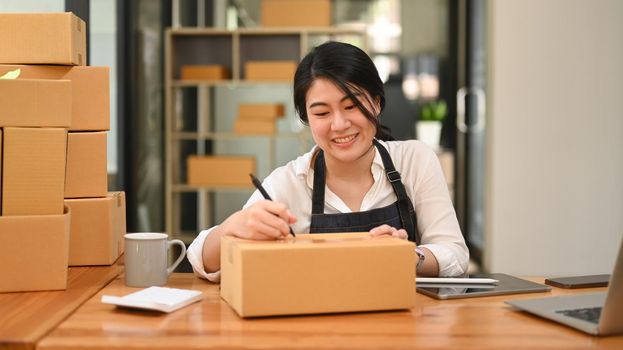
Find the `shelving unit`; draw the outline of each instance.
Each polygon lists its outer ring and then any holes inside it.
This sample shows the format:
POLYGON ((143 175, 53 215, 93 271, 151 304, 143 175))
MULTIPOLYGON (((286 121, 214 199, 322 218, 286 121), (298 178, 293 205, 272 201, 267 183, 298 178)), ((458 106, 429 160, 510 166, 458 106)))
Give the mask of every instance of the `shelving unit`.
POLYGON ((165 135, 166 169, 165 174, 166 230, 169 236, 190 242, 200 230, 214 225, 227 215, 241 207, 252 192, 251 183, 245 188, 205 186, 193 186, 186 184, 185 158, 190 154, 205 155, 240 155, 256 155, 258 176, 263 178, 273 169, 309 149, 313 145, 308 132, 298 123, 291 100, 291 81, 247 81, 243 67, 248 60, 289 60, 298 62, 311 48, 327 40, 346 41, 365 49, 365 33, 359 29, 327 28, 247 28, 232 31, 206 28, 167 29, 165 40, 165 96, 166 100, 165 135), (238 103, 283 103, 286 108, 286 116, 278 121, 278 132, 273 135, 240 135, 233 132, 232 125, 238 103), (217 64, 227 67, 231 73, 231 80, 180 80, 182 65, 217 64))

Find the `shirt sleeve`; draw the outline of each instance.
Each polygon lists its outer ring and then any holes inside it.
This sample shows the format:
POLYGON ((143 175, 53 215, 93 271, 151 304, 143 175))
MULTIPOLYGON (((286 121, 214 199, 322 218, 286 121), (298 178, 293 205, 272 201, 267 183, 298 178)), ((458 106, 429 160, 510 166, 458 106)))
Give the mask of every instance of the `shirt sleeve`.
MULTIPOLYGON (((187 251, 187 257, 193 269, 193 272, 195 276, 202 278, 214 283, 220 283, 220 270, 212 273, 206 272, 203 262, 203 248, 205 240, 208 236, 217 226, 215 226, 205 230, 201 231, 188 248, 187 251)), ((262 198, 260 193, 256 190, 246 203, 243 208, 245 208, 262 198)))
POLYGON ((197 237, 193 241, 187 250, 187 257, 193 269, 194 275, 207 280, 211 282, 218 283, 220 282, 220 271, 218 271, 211 273, 206 272, 203 263, 202 252, 203 254, 203 247, 205 240, 212 230, 218 226, 215 226, 209 229, 201 231, 197 237))
POLYGON ((415 208, 418 221, 418 229, 421 234, 421 246, 429 249, 438 261, 440 277, 464 275, 467 271, 469 260, 469 253, 457 219, 440 163, 435 153, 427 148, 425 153, 427 157, 422 157, 422 162, 417 162, 423 171, 416 181, 415 188, 415 208))

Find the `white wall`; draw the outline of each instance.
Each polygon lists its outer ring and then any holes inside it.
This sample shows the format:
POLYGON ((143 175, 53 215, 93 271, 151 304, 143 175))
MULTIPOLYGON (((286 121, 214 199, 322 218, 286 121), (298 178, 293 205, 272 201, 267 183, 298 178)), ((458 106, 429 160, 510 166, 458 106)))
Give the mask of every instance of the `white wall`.
POLYGON ((623 232, 623 0, 540 0, 500 1, 489 2, 488 132, 487 207, 485 267, 490 271, 527 275, 548 275, 610 273, 623 232))
POLYGON ((2 0, 0 3, 0 12, 64 12, 65 8, 65 0, 2 0))

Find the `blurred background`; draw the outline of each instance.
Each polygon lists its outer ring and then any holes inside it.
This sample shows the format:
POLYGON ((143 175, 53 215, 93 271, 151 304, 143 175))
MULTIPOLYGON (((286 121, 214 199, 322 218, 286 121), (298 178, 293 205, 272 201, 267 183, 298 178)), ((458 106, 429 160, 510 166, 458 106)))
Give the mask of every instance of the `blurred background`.
POLYGON ((252 191, 248 186, 190 185, 187 178, 186 158, 191 155, 251 156, 260 178, 313 146, 306 128, 297 121, 291 100, 290 81, 248 81, 243 64, 251 59, 299 60, 310 48, 326 40, 344 40, 359 46, 371 55, 386 86, 387 108, 381 117, 397 139, 421 139, 437 151, 476 270, 532 275, 609 273, 623 232, 623 2, 616 0, 527 0, 523 1, 483 0, 311 0, 314 12, 278 14, 276 19, 294 17, 294 25, 270 24, 263 0, 2 0, 0 12, 74 12, 88 23, 88 65, 111 67, 111 126, 108 145, 109 189, 126 191, 128 231, 162 231, 190 243, 199 230, 212 226, 242 206, 252 191), (268 134, 248 135, 232 132, 239 103, 282 103, 285 112, 268 134), (232 75, 223 82, 185 81, 178 72, 184 64, 209 64, 228 63, 232 75), (319 29, 302 22, 320 16, 325 23, 319 29))

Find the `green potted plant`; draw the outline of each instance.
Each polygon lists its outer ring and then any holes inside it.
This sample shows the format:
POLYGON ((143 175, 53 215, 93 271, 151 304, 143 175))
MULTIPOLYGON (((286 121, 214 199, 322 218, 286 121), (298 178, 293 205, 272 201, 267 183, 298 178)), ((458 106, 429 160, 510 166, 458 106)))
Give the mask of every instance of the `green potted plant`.
POLYGON ((440 145, 440 141, 442 122, 445 118, 447 114, 447 105, 445 101, 440 99, 440 100, 426 102, 422 107, 420 113, 420 117, 416 123, 416 138, 432 147, 434 149, 439 149, 440 145))

